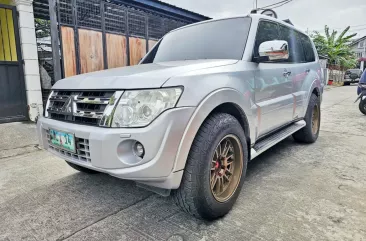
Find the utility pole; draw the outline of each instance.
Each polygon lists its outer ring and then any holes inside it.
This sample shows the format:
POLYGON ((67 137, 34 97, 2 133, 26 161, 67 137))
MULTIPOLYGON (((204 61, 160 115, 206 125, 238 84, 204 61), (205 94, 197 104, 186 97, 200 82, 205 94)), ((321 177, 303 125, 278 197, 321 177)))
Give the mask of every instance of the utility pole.
POLYGON ((258 9, 258 0, 254 0, 256 1, 256 5, 255 9, 258 9))

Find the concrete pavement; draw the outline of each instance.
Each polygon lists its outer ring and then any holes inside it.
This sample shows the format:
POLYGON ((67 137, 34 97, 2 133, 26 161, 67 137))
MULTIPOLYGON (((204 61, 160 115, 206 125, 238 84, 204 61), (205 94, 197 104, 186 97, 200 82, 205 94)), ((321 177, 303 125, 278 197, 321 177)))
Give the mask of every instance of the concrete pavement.
POLYGON ((0 240, 192 240, 366 240, 366 130, 365 125, 366 117, 359 112, 357 104, 352 103, 356 97, 356 88, 346 86, 327 90, 324 95, 321 132, 318 142, 312 145, 301 145, 288 138, 250 163, 245 184, 235 207, 225 218, 214 222, 204 222, 182 212, 168 199, 136 187, 134 183, 103 175, 85 175, 72 170, 60 159, 37 148, 32 124, 12 124, 0 125, 0 166, 0 240))

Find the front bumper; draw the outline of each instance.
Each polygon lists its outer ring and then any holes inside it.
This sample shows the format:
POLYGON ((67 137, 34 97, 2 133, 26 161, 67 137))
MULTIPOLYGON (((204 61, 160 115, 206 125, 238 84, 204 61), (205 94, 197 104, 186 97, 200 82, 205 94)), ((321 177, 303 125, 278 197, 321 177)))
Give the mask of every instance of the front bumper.
POLYGON ((59 157, 67 161, 83 167, 102 172, 123 179, 134 180, 149 185, 161 188, 172 189, 178 188, 184 171, 173 172, 174 163, 183 134, 188 123, 195 109, 194 107, 185 107, 183 108, 177 108, 166 111, 148 126, 143 128, 106 128, 68 123, 45 118, 40 118, 37 123, 37 129, 40 145, 45 149, 59 157), (49 144, 48 129, 54 129, 74 134, 77 143, 79 140, 83 151, 77 149, 77 153, 70 153, 54 147, 49 144), (145 155, 142 159, 135 156, 132 151, 132 147, 135 141, 142 143, 145 149, 145 155))
POLYGON ((350 79, 346 78, 345 77, 344 82, 354 83, 358 83, 360 81, 359 77, 358 79, 350 79))

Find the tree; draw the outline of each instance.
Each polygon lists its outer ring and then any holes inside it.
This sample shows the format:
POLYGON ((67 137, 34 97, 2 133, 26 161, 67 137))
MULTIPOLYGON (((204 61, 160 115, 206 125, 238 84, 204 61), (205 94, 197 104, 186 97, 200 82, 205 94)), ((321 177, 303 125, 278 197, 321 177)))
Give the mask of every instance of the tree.
POLYGON ((346 35, 350 28, 348 27, 342 31, 340 35, 337 37, 338 31, 333 30, 331 34, 328 26, 326 24, 325 29, 325 36, 316 31, 312 35, 313 40, 319 54, 322 55, 327 56, 329 60, 329 63, 339 65, 344 68, 347 69, 355 67, 357 65, 357 61, 355 55, 350 46, 351 40, 356 34, 346 35))
POLYGON ((47 37, 51 35, 50 21, 49 20, 37 19, 36 17, 35 22, 36 39, 37 38, 42 38, 47 37))

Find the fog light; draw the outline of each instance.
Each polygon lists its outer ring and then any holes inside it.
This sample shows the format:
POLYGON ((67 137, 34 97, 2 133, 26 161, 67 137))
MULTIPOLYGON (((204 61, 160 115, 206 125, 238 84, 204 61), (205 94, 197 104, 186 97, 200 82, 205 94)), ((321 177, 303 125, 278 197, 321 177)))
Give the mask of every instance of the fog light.
POLYGON ((134 151, 135 155, 141 158, 143 158, 145 153, 144 147, 143 146, 140 142, 136 142, 134 146, 134 151))

